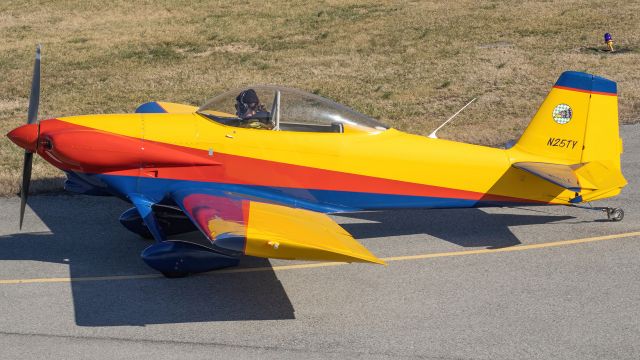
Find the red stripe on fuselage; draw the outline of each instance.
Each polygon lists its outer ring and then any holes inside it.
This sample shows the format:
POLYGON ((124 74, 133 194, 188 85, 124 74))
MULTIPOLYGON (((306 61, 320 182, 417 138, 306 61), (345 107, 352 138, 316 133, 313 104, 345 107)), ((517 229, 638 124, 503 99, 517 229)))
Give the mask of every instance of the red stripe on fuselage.
MULTIPOLYGON (((227 154, 217 152, 213 156, 209 156, 208 151, 148 140, 144 140, 145 144, 153 143, 154 157, 161 158, 165 155, 175 157, 176 152, 183 153, 188 162, 195 158, 216 162, 223 165, 213 165, 157 167, 147 166, 141 169, 135 168, 116 170, 87 167, 81 170, 85 172, 127 176, 145 176, 165 179, 210 182, 231 184, 303 189, 323 190, 383 194, 433 197, 490 201, 515 202, 532 201, 523 199, 448 188, 336 171, 227 154)), ((122 138, 123 135, 113 134, 83 126, 68 123, 52 125, 59 131, 66 129, 77 129, 93 130, 104 135, 103 143, 107 143, 112 139, 122 138)), ((59 162, 53 164, 64 170, 79 170, 74 167, 59 162)), ((60 120, 46 120, 62 123, 60 120)))

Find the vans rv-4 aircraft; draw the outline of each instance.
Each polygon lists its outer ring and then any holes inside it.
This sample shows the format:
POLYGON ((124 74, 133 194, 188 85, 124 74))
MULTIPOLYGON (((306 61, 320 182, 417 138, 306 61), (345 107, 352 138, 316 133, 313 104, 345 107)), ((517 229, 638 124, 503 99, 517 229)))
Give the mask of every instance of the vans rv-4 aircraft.
MULTIPOLYGON (((406 208, 464 208, 531 204, 573 206, 618 195, 626 183, 621 171, 622 142, 619 137, 616 82, 581 72, 563 72, 517 143, 505 150, 414 135, 395 130, 337 103, 302 91, 276 86, 256 86, 221 94, 199 107, 155 101, 139 106, 134 114, 112 114, 63 117, 37 121, 40 75, 40 51, 38 47, 28 113, 28 123, 11 131, 7 137, 26 150, 21 195, 20 223, 21 227, 30 179, 32 156, 36 153, 67 174, 66 190, 84 194, 116 196, 134 205, 120 216, 121 223, 130 231, 155 240, 140 256, 148 265, 167 276, 174 277, 236 265, 242 255, 270 258, 324 261, 384 263, 326 215, 334 213, 406 208), (197 230, 204 234, 201 240, 181 240, 178 235, 197 230)), ((622 220, 622 209, 601 208, 612 221, 622 220)))

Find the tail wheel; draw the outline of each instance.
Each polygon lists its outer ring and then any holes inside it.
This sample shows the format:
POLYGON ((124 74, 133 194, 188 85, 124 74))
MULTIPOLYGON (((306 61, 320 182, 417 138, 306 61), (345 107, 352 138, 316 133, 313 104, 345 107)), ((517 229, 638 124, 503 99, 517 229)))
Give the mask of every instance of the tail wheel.
POLYGON ((619 208, 612 208, 614 209, 609 209, 608 214, 609 220, 617 222, 623 220, 624 216, 624 212, 623 209, 619 208))

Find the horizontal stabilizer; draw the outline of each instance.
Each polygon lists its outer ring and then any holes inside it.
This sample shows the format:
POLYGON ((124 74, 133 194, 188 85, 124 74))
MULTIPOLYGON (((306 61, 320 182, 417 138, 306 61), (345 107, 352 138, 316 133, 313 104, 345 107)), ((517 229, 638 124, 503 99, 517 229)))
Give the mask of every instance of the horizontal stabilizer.
POLYGON ((579 192, 583 190, 605 190, 618 189, 624 187, 627 183, 619 169, 614 166, 606 166, 604 162, 595 161, 593 162, 569 165, 548 163, 532 162, 522 162, 514 163, 513 167, 524 170, 559 186, 575 192, 579 192))
POLYGON ((581 185, 583 189, 597 189, 602 190, 618 188, 622 188, 628 183, 618 168, 614 166, 607 166, 601 162, 594 161, 585 164, 575 170, 575 172, 579 179, 581 185))
POLYGON ((580 183, 574 169, 579 168, 583 164, 569 165, 534 162, 519 162, 513 164, 513 167, 526 171, 561 187, 577 192, 581 191, 580 183))

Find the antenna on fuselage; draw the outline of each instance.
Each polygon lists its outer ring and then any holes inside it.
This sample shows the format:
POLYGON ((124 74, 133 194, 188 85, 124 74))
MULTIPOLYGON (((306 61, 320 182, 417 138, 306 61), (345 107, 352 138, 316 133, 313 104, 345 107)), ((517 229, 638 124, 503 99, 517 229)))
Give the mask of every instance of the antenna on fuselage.
POLYGON ((452 120, 454 118, 467 107, 477 99, 478 98, 473 98, 473 99, 460 109, 443 123, 430 134, 427 136, 430 138, 437 139, 436 133, 439 130, 452 120))

